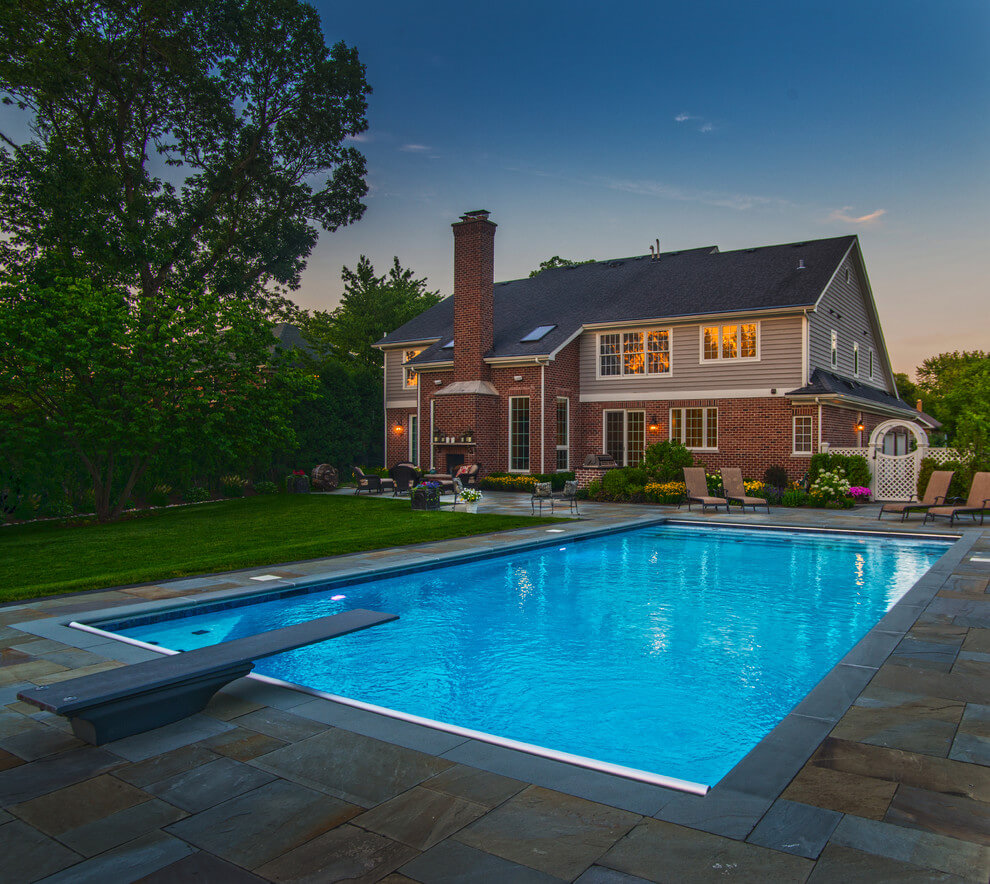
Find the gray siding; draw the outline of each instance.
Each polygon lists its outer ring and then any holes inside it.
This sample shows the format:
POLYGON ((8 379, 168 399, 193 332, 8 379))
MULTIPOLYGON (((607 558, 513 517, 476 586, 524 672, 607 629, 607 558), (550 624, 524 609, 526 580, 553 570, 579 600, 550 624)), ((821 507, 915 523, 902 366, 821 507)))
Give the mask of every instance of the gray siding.
POLYGON ((384 351, 385 361, 385 399, 387 407, 402 407, 411 406, 415 407, 417 398, 416 393, 416 388, 405 388, 403 383, 404 377, 402 365, 405 347, 401 349, 384 351))
POLYGON ((810 371, 819 368, 858 382, 891 392, 887 379, 881 350, 878 344, 879 332, 871 317, 867 304, 866 288, 861 278, 854 249, 843 261, 820 301, 817 310, 809 316, 809 359, 810 371), (837 332, 837 367, 831 366, 831 333, 833 329, 837 332), (858 377, 853 372, 853 342, 858 342, 860 369, 858 377), (874 357, 873 377, 869 377, 869 353, 872 349, 874 357), (849 270, 849 282, 845 280, 849 270))
POLYGON ((580 387, 582 396, 590 394, 613 394, 615 399, 635 399, 654 394, 715 391, 750 390, 777 388, 781 392, 802 386, 802 316, 787 316, 760 319, 759 361, 731 360, 703 363, 700 348, 700 330, 702 323, 684 323, 672 326, 671 351, 671 374, 662 376, 640 376, 597 379, 597 331, 587 331, 580 336, 580 387))

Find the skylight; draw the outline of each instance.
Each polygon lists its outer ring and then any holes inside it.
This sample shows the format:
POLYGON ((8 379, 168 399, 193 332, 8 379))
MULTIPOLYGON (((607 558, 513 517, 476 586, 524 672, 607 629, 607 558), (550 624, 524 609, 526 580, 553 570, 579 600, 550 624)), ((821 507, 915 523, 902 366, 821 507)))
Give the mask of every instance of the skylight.
POLYGON ((454 340, 452 339, 443 345, 441 349, 452 349, 454 346, 454 340))
POLYGON ((556 325, 542 325, 535 328, 520 340, 522 342, 528 342, 537 341, 541 339, 551 331, 556 328, 556 325))

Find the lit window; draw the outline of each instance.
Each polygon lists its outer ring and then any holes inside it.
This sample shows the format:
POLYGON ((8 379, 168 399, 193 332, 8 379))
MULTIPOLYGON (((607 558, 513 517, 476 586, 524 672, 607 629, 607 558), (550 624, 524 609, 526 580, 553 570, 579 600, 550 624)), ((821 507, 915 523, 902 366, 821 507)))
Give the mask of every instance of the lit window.
POLYGON ((793 454, 812 454, 812 416, 794 416, 793 421, 793 454))
POLYGON ((702 360, 707 361, 737 359, 758 359, 758 323, 746 323, 740 325, 702 326, 702 360))
POLYGON ((556 448, 556 471, 567 471, 569 467, 569 400, 565 398, 557 398, 556 419, 557 433, 556 448))
MULTIPOLYGON (((418 384, 418 376, 414 368, 408 366, 404 366, 404 386, 407 388, 415 388, 418 384)), ((423 350, 419 349, 417 350, 405 350, 403 356, 403 361, 407 363, 420 354, 423 350)))
POLYGON ((718 425, 717 408, 683 408, 679 409, 671 409, 670 432, 670 440, 678 442, 691 449, 714 450, 718 448, 718 425))
POLYGON ((670 329, 654 329, 653 330, 603 334, 599 335, 599 377, 615 377, 623 375, 656 375, 669 373, 671 368, 670 347, 670 329))
POLYGON ((530 404, 529 397, 510 397, 509 402, 509 467, 510 471, 527 472, 530 467, 530 404))
POLYGON ((833 368, 837 367, 838 360, 837 355, 838 344, 837 331, 833 330, 831 332, 831 354, 830 361, 833 368))

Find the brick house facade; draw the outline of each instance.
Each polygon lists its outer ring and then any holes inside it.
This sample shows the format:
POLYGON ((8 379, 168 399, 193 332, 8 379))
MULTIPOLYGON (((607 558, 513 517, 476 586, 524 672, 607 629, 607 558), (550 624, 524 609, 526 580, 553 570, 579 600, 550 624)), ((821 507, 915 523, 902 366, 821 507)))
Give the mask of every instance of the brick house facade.
POLYGON ((794 480, 805 476, 810 456, 826 443, 835 446, 863 445, 873 427, 891 418, 920 419, 918 413, 899 400, 856 236, 728 252, 713 247, 600 262, 547 271, 534 278, 494 284, 495 225, 484 211, 467 213, 454 224, 454 295, 377 342, 385 354, 386 463, 411 460, 444 473, 463 463, 481 463, 483 472, 543 473, 579 467, 588 455, 609 452, 622 464, 638 463, 646 446, 672 437, 684 442, 709 469, 738 465, 746 476, 761 477, 768 466, 782 466, 794 480))

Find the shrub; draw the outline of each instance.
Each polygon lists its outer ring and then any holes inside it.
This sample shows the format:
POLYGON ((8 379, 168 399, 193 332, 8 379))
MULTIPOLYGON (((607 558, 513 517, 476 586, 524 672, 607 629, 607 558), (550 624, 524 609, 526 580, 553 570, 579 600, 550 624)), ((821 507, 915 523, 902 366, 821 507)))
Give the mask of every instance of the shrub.
POLYGON ((599 499, 602 493, 602 486, 600 480, 591 480, 585 490, 587 495, 587 498, 592 500, 599 499))
POLYGON ((40 495, 34 494, 29 495, 23 495, 13 510, 12 515, 14 519, 25 521, 36 519, 41 501, 40 495))
POLYGON ((481 479, 478 484, 480 488, 488 490, 517 491, 530 492, 537 479, 533 476, 519 475, 490 474, 481 479))
POLYGON ((673 441, 663 441, 647 447, 644 455, 643 466, 651 482, 661 484, 673 481, 683 481, 683 469, 694 465, 693 456, 683 444, 673 441))
POLYGON ((847 501, 851 504, 851 499, 848 499, 850 484, 841 467, 826 471, 820 471, 817 477, 809 490, 812 500, 819 505, 847 501))
POLYGON ((807 492, 801 489, 784 489, 780 496, 780 505, 786 507, 800 507, 809 505, 809 496, 807 492))
POLYGON ((253 487, 256 493, 260 495, 272 495, 278 493, 278 486, 275 482, 269 481, 261 481, 253 483, 253 487))
POLYGON ((605 472, 602 478, 602 495, 606 500, 620 501, 628 498, 628 490, 629 482, 624 468, 616 468, 605 472))
POLYGON ((194 486, 185 490, 182 495, 185 502, 192 503, 204 502, 211 498, 210 492, 206 489, 198 486, 194 486))
POLYGON ((823 452, 812 456, 809 466, 809 482, 813 484, 817 479, 820 473, 824 471, 831 472, 837 469, 841 469, 851 485, 862 486, 869 486, 871 482, 871 476, 868 461, 861 455, 845 455, 823 452))
POLYGON ((221 493, 224 497, 243 497, 247 480, 235 474, 228 474, 220 477, 219 481, 221 493))
POLYGON ((167 506, 169 500, 169 496, 173 489, 167 484, 162 483, 155 486, 148 494, 148 501, 151 506, 167 506))
POLYGON ((771 466, 765 470, 764 477, 764 481, 766 485, 774 488, 783 489, 788 488, 788 475, 786 469, 781 466, 771 466))

